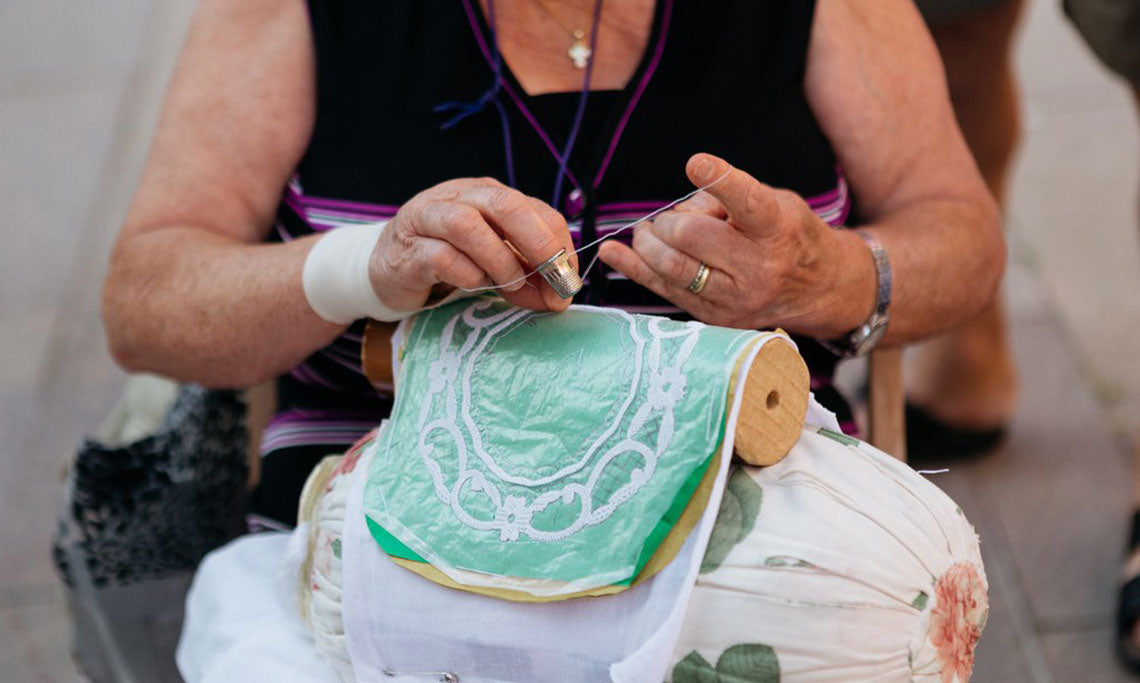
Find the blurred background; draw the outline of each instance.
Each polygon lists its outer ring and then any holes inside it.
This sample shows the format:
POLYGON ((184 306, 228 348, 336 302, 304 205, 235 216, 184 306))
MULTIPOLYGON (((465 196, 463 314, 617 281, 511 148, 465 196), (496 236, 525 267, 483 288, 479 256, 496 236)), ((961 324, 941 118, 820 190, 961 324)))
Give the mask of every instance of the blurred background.
MULTIPOLYGON (((1137 231, 1140 144, 1137 112, 1128 89, 1102 69, 1062 17, 1057 0, 1030 0, 1015 49, 1023 97, 1023 139, 1015 161, 1007 213, 1010 259, 1006 288, 1023 397, 1009 439, 995 454, 931 477, 961 504, 981 535, 991 590, 991 619, 979 647, 975 681, 1127 681, 1112 656, 1113 610, 1131 500, 1131 451, 1140 423, 1140 242, 1137 231)), ((191 0, 104 0, 98 3, 0 0, 0 201, 6 217, 0 262, 0 679, 14 682, 83 680, 68 657, 69 623, 48 550, 65 468, 78 440, 95 428, 117 398, 125 378, 108 357, 99 317, 99 294, 109 249, 137 181, 164 88, 192 11, 191 0)))

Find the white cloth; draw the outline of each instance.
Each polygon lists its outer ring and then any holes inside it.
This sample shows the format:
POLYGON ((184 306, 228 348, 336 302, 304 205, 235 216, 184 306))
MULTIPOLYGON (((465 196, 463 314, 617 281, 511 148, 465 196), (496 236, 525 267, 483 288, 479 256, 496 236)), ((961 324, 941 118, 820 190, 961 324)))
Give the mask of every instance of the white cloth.
MULTIPOLYGON (((952 500, 911 468, 866 444, 806 429, 790 454, 781 462, 766 468, 742 468, 733 474, 726 497, 753 498, 758 511, 717 566, 700 574, 673 661, 689 657, 712 666, 735 646, 770 650, 779 667, 780 680, 817 681, 911 680, 918 681, 966 681, 972 668, 973 650, 987 613, 986 582, 976 533, 952 500)), ((739 680, 769 680, 746 675, 739 680)))
POLYGON ((337 673, 318 653, 295 607, 295 574, 288 576, 285 569, 289 556, 290 533, 270 532, 242 537, 208 555, 200 566, 187 598, 185 618, 176 656, 179 671, 188 683, 248 683, 258 681, 311 681, 315 683, 340 683, 337 673))

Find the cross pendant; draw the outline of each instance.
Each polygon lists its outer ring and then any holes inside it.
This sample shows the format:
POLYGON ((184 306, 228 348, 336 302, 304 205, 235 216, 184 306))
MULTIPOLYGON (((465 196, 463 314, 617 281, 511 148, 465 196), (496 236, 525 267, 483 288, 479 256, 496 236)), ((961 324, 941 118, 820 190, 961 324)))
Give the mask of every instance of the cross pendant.
POLYGON ((573 62, 575 67, 579 69, 585 69, 592 52, 589 47, 582 38, 578 38, 568 50, 567 54, 573 62))

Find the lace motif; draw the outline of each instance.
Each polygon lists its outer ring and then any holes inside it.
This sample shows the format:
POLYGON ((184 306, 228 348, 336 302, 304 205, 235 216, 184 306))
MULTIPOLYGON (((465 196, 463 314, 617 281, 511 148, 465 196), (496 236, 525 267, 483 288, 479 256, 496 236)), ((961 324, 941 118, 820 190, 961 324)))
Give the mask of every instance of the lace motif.
POLYGON ((430 365, 428 386, 419 414, 417 451, 431 477, 437 495, 460 523, 479 531, 498 531, 500 542, 515 542, 522 536, 542 543, 563 540, 588 527, 604 521, 652 479, 659 457, 669 446, 674 436, 674 408, 686 393, 685 367, 704 325, 633 316, 620 310, 606 309, 605 313, 624 325, 633 344, 631 383, 611 421, 578 459, 548 476, 529 477, 508 472, 484 446, 479 427, 471 415, 472 377, 477 363, 496 337, 540 313, 511 308, 480 318, 491 302, 479 300, 448 321, 440 338, 439 357, 430 365), (574 521, 557 529, 536 529, 532 524, 533 517, 555 504, 572 505, 576 499, 581 506, 574 521), (482 494, 494 510, 492 518, 469 509, 461 500, 465 494, 482 494), (627 453, 639 457, 640 466, 628 470, 612 464, 627 453), (447 483, 441 458, 454 458, 458 473, 454 481, 447 483), (625 480, 608 492, 599 491, 602 478, 611 487, 616 476, 625 480), (439 453, 438 435, 445 434, 449 452, 439 453), (500 484, 509 484, 513 493, 523 487, 524 495, 507 495, 500 484), (604 502, 598 501, 598 493, 609 494, 604 502))

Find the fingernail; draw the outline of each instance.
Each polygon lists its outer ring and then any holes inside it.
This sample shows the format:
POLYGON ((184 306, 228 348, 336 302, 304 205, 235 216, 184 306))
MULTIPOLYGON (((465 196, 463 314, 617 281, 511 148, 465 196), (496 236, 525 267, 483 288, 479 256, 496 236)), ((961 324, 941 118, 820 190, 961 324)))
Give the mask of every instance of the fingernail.
POLYGON ((503 286, 504 291, 513 292, 520 290, 527 284, 525 276, 521 273, 509 283, 503 286))
POLYGON ((702 182, 710 177, 713 172, 713 163, 706 158, 700 160, 694 167, 694 173, 695 179, 702 182))

